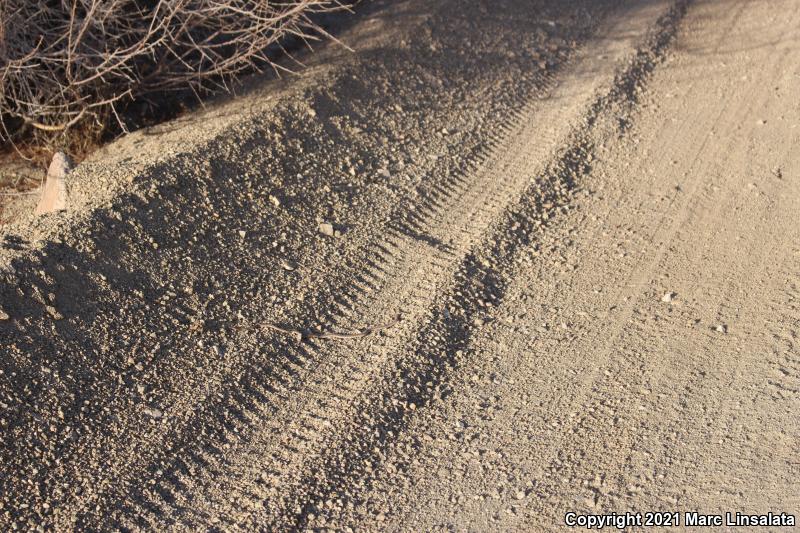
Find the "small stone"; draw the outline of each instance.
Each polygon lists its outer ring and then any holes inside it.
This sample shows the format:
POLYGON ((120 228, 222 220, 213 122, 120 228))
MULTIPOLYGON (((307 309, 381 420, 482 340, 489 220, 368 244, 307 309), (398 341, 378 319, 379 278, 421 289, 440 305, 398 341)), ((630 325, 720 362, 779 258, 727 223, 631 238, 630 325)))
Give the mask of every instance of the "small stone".
POLYGON ((385 169, 381 169, 377 172, 380 177, 387 178, 387 179, 391 177, 391 173, 387 169, 383 168, 385 169))
POLYGON ((0 321, 5 321, 10 319, 10 317, 1 307, 0 309, 0 321))
POLYGON ((246 231, 244 230, 239 230, 238 233, 239 235, 243 240, 246 236, 246 231))
POLYGON ((45 183, 40 200, 35 210, 35 214, 39 215, 57 211, 65 210, 67 203, 67 195, 65 178, 72 168, 72 163, 68 156, 62 152, 55 153, 48 169, 45 183))
POLYGON ((49 305, 45 307, 45 308, 47 312, 52 318, 56 320, 60 320, 64 318, 62 314, 53 306, 49 305))
POLYGON ((318 228, 320 233, 327 236, 334 237, 335 235, 335 230, 332 224, 328 223, 321 223, 318 228))
POLYGON ((281 202, 279 198, 273 195, 269 195, 269 200, 275 207, 279 207, 281 206, 281 202))
POLYGON ((153 418, 160 418, 163 416, 163 412, 161 410, 154 408, 145 408, 142 412, 148 416, 152 417, 153 418))
POLYGON ((728 330, 727 325, 723 324, 716 324, 713 329, 717 332, 719 333, 726 334, 728 330))
POLYGON ((515 496, 517 500, 521 500, 525 498, 526 494, 522 491, 518 491, 515 496))
POLYGON ((667 303, 668 303, 672 302, 677 295, 676 293, 672 292, 667 292, 662 296, 661 301, 667 303))
POLYGON ((475 318, 473 321, 473 325, 477 327, 482 327, 484 324, 485 323, 483 319, 479 318, 475 318))
POLYGON ((293 271, 297 269, 297 263, 294 262, 289 260, 281 260, 281 266, 284 270, 289 271, 293 271))

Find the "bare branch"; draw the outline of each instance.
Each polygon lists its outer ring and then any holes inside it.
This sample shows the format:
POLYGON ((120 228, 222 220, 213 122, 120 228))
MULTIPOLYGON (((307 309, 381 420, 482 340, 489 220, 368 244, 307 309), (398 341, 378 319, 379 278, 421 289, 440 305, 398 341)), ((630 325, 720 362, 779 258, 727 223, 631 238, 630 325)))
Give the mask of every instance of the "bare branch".
POLYGON ((268 63, 277 71, 286 68, 269 63, 267 52, 273 46, 281 48, 285 37, 294 36, 308 43, 313 39, 332 37, 309 21, 310 14, 346 8, 337 0, 114 0, 4 0, 0 4, 0 143, 11 141, 18 135, 43 136, 42 140, 68 135, 71 129, 103 119, 125 127, 118 113, 118 105, 161 91, 188 89, 197 93, 229 89, 231 80, 268 63))

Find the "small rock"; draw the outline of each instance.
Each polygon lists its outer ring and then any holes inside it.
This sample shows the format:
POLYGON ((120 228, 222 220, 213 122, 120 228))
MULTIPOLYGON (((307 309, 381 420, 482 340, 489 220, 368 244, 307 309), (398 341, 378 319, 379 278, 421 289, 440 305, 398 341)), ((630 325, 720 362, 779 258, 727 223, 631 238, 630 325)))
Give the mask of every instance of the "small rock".
POLYGON ((334 237, 335 235, 335 230, 332 224, 328 223, 321 223, 318 228, 320 233, 327 236, 334 237))
POLYGON ((387 178, 387 179, 391 177, 391 173, 387 169, 383 168, 385 169, 379 169, 377 173, 380 177, 387 178))
POLYGON ((477 327, 482 327, 485 323, 483 319, 479 318, 475 318, 473 321, 473 325, 477 327))
POLYGON ((667 303, 668 303, 672 302, 677 295, 676 293, 672 292, 667 292, 662 296, 661 301, 667 303))
POLYGON ((289 260, 282 260, 280 264, 283 269, 287 271, 293 271, 297 269, 297 263, 294 262, 289 260))
POLYGON ((71 169, 72 163, 68 156, 62 152, 55 153, 48 169, 45 183, 40 200, 35 210, 35 214, 39 215, 41 214, 64 210, 66 209, 67 197, 65 178, 71 169))
POLYGON ((145 408, 142 412, 148 416, 152 417, 153 418, 160 418, 163 416, 163 412, 161 410, 154 408, 145 408))
POLYGON ((727 325, 723 324, 718 324, 713 327, 714 331, 718 332, 719 333, 726 334, 728 330, 727 325))
POLYGON ((239 230, 238 233, 239 235, 243 240, 246 236, 246 231, 244 230, 239 230))
POLYGON ((279 207, 281 206, 281 202, 279 198, 273 195, 269 195, 269 200, 275 207, 279 207))
POLYGON ((47 312, 53 319, 57 320, 60 320, 64 318, 62 314, 53 306, 52 305, 49 305, 45 308, 47 312))
POLYGON ((5 321, 10 319, 10 317, 1 307, 0 309, 0 321, 5 321))

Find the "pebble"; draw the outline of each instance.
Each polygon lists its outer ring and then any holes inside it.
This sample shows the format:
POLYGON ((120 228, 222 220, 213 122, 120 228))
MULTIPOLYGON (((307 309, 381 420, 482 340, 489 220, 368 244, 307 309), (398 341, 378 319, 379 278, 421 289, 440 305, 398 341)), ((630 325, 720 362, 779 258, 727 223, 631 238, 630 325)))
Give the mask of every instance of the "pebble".
POLYGON ((147 415, 153 418, 160 418, 163 416, 163 412, 161 410, 153 408, 145 408, 142 412, 147 415))
POLYGON ((60 320, 64 318, 62 314, 53 306, 52 305, 49 305, 45 308, 47 312, 53 319, 57 320, 60 320))
POLYGON ((667 303, 672 302, 677 295, 676 293, 672 292, 667 292, 662 296, 661 301, 667 303))
POLYGON ((152 418, 160 418, 165 415, 162 413, 160 409, 156 409, 152 407, 147 407, 143 409, 142 408, 142 412, 148 416, 152 418))
POLYGON ((0 321, 5 321, 10 319, 10 317, 1 307, 0 309, 0 321))
POLYGON ((321 223, 318 228, 320 233, 324 235, 332 237, 335 236, 335 231, 333 225, 329 223, 321 223))
POLYGON ((282 260, 280 264, 283 269, 287 271, 293 271, 297 269, 297 263, 294 262, 289 260, 282 260))
POLYGON ((715 332, 726 334, 727 332, 727 325, 723 324, 718 324, 713 327, 715 332))
POLYGON ((280 199, 273 195, 269 195, 269 201, 276 207, 280 207, 281 203, 280 199))

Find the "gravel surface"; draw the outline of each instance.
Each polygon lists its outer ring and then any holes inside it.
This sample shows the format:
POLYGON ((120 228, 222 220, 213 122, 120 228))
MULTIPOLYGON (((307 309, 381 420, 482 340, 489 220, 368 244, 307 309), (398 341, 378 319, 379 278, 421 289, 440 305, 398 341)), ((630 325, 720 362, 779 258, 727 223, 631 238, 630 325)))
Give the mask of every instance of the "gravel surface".
POLYGON ((236 96, 179 120, 125 136, 67 175, 67 211, 20 219, 0 232, 0 530, 161 531, 532 531, 560 529, 567 513, 681 511, 797 514, 800 294, 800 86, 800 6, 791 0, 619 1, 484 0, 471 2, 410 0, 367 4, 360 20, 339 37, 356 51, 330 45, 309 58, 300 76, 279 80, 255 78, 236 96))

